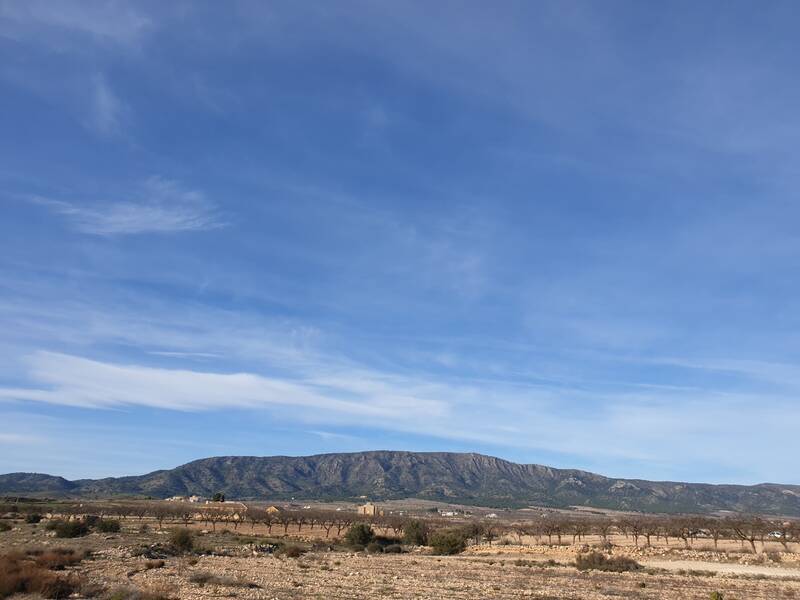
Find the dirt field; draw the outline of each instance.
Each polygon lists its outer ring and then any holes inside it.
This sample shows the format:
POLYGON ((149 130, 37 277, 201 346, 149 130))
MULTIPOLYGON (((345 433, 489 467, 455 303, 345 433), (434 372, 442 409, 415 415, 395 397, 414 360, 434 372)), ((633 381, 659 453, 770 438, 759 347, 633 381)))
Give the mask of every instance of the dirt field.
MULTIPOLYGON (((621 598, 684 599, 710 599, 712 592, 721 592, 725 600, 800 598, 800 555, 792 552, 757 554, 742 551, 739 543, 725 542, 717 552, 703 542, 688 550, 673 542, 670 547, 633 548, 623 535, 613 541, 612 555, 630 555, 647 568, 631 572, 578 571, 573 564, 581 545, 546 546, 523 538, 524 545, 499 543, 469 547, 463 555, 448 557, 432 556, 423 548, 407 548, 403 554, 371 554, 324 547, 310 548, 311 531, 300 531, 297 543, 308 551, 296 558, 266 553, 260 546, 274 540, 241 526, 238 532, 195 528, 196 551, 176 556, 146 556, 164 546, 176 524, 168 524, 162 532, 151 522, 145 532, 140 532, 142 521, 128 520, 120 533, 106 534, 94 532, 76 539, 55 539, 43 524, 14 523, 11 531, 0 533, 3 553, 33 549, 51 549, 57 547, 91 551, 92 555, 60 573, 79 575, 98 597, 119 600, 152 600, 232 597, 246 599, 371 599, 378 598, 427 599, 532 598, 541 600, 621 598)), ((42 597, 30 594, 19 598, 42 597)))

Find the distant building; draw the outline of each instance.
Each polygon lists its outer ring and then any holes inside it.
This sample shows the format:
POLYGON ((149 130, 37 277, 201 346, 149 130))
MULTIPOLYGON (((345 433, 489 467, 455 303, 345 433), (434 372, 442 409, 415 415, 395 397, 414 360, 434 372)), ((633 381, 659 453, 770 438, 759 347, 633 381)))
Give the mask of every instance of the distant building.
POLYGON ((367 503, 363 505, 358 507, 357 511, 359 515, 370 516, 384 516, 384 510, 380 508, 371 502, 367 502, 367 503))

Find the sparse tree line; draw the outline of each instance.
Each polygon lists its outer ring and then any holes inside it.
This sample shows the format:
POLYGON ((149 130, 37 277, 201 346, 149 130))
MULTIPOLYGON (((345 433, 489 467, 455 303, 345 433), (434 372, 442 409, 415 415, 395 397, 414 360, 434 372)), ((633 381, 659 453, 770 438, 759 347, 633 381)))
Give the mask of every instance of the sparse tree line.
POLYGON ((724 518, 695 516, 633 516, 621 518, 601 518, 585 519, 550 515, 530 522, 509 524, 505 528, 505 535, 516 536, 521 543, 522 536, 531 536, 540 541, 546 539, 548 544, 556 543, 562 544, 566 538, 573 544, 582 542, 586 536, 595 535, 606 541, 614 534, 621 535, 632 540, 635 546, 649 547, 656 541, 669 545, 671 541, 679 541, 684 547, 689 548, 700 539, 712 541, 716 549, 720 540, 736 540, 756 551, 756 542, 774 541, 780 543, 787 551, 789 543, 795 542, 800 543, 800 521, 764 518, 753 516, 733 516, 724 518))
POLYGON ((29 503, 0 503, 0 514, 15 513, 29 516, 46 513, 61 518, 79 518, 92 515, 108 519, 112 518, 156 522, 158 527, 178 523, 184 526, 200 522, 213 531, 219 526, 232 529, 262 527, 270 534, 282 534, 324 532, 325 537, 340 537, 355 524, 364 524, 387 535, 420 545, 426 545, 431 538, 453 535, 467 543, 492 543, 501 539, 506 543, 523 544, 526 538, 549 544, 583 544, 587 536, 597 536, 606 543, 614 535, 620 535, 632 541, 635 546, 649 547, 655 543, 677 543, 688 549, 699 540, 711 541, 716 549, 720 540, 736 540, 757 553, 757 543, 777 542, 788 552, 790 543, 800 543, 800 521, 744 516, 734 516, 723 518, 695 516, 629 516, 618 518, 572 516, 552 513, 528 520, 516 522, 490 519, 454 520, 428 517, 414 518, 397 515, 365 516, 345 511, 310 509, 269 509, 259 505, 234 503, 230 506, 215 504, 201 505, 183 502, 147 501, 143 502, 29 503))

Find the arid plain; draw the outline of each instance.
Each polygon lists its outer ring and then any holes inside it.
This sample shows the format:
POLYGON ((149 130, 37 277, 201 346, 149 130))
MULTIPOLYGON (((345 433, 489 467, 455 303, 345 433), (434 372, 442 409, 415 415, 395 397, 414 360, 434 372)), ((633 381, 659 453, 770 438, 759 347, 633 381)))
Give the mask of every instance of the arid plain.
POLYGON ((262 507, 227 503, 202 507, 179 506, 175 503, 153 502, 122 506, 87 502, 79 505, 40 507, 52 512, 35 512, 36 506, 5 506, 0 535, 3 557, 0 596, 24 598, 102 598, 112 600, 156 600, 230 597, 251 599, 352 598, 490 598, 589 599, 612 598, 715 599, 794 598, 800 595, 800 547, 787 527, 784 538, 775 538, 780 521, 752 520, 753 544, 728 528, 748 525, 722 519, 712 536, 708 519, 641 517, 620 514, 597 516, 551 512, 502 512, 492 519, 476 514, 444 518, 430 508, 421 511, 405 510, 383 517, 359 517, 350 506, 286 507, 270 514, 262 507), (410 522, 422 523, 427 532, 469 531, 461 549, 408 543, 410 522), (365 547, 353 542, 351 529, 368 528, 371 541, 365 547), (27 573, 31 580, 13 587, 14 574, 27 573))

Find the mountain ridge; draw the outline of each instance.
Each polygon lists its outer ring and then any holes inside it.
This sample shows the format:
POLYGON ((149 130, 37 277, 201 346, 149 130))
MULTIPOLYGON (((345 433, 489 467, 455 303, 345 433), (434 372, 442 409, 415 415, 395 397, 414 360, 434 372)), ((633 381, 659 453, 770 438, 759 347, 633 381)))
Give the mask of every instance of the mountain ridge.
POLYGON ((682 512, 708 513, 726 511, 800 516, 800 486, 767 483, 751 485, 693 483, 614 478, 576 469, 560 469, 538 464, 521 464, 477 453, 377 451, 320 454, 308 456, 222 456, 197 459, 171 469, 163 469, 136 476, 70 480, 57 476, 35 473, 12 473, 0 475, 0 494, 32 494, 56 497, 80 497, 148 496, 160 498, 178 495, 225 493, 229 498, 285 500, 292 498, 327 500, 353 499, 363 496, 383 500, 413 497, 458 503, 492 506, 522 506, 531 504, 556 507, 579 506, 610 509, 673 513, 682 512))

